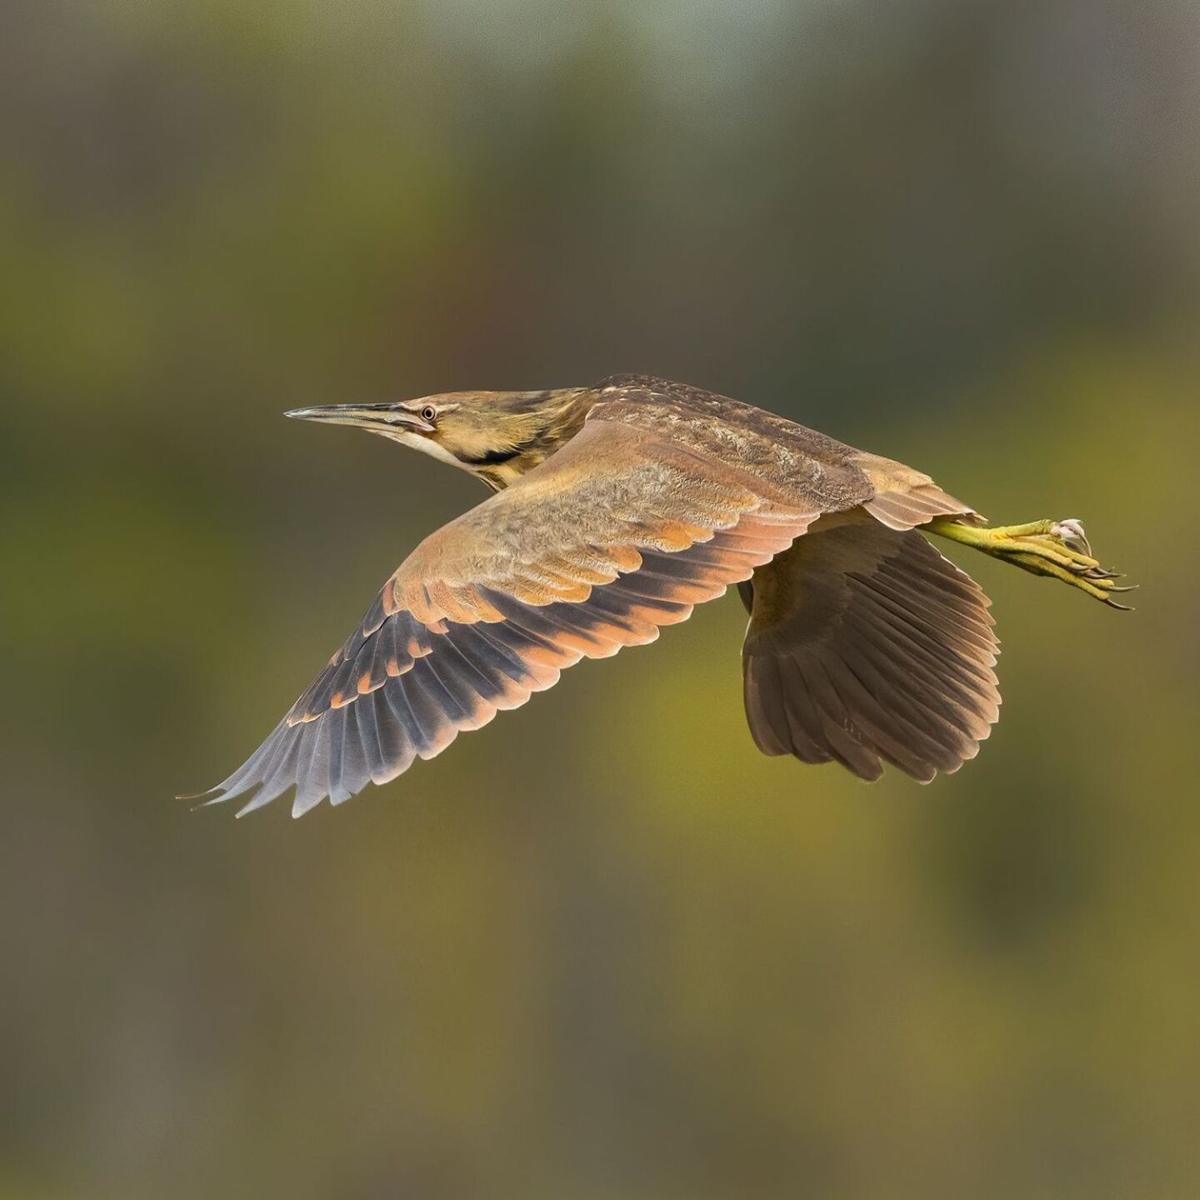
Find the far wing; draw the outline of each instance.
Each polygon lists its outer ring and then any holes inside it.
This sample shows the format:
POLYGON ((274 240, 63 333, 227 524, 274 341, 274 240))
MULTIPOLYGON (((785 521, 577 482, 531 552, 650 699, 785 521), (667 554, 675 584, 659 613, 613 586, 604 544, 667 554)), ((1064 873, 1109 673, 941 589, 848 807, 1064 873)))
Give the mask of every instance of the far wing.
POLYGON ((822 511, 810 495, 645 430, 593 418, 570 443, 540 467, 427 538, 390 579, 358 628, 252 757, 218 787, 214 802, 256 792, 241 812, 261 807, 295 784, 294 816, 328 798, 339 804, 370 782, 382 783, 443 750, 461 730, 482 727, 501 709, 514 708, 557 681, 561 670, 586 657, 602 657, 656 639, 660 626, 686 620, 695 604, 714 598, 790 545, 822 511))
POLYGON ((791 754, 807 763, 837 761, 865 780, 879 777, 884 761, 925 782, 939 771, 952 772, 975 754, 997 718, 1000 699, 994 668, 998 648, 987 598, 977 584, 935 550, 918 531, 890 529, 859 510, 816 525, 804 539, 754 574, 753 583, 741 585, 752 614, 743 651, 744 698, 748 723, 758 747, 769 755, 791 754))

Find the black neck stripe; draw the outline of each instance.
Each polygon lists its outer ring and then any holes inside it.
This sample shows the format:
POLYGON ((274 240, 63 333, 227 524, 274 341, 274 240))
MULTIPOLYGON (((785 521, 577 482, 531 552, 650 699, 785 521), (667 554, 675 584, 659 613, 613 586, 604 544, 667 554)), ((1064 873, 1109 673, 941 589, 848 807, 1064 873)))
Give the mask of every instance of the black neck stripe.
POLYGON ((490 466, 503 464, 525 453, 536 444, 536 439, 532 439, 511 449, 499 450, 492 450, 478 456, 460 456, 461 461, 472 466, 490 466))

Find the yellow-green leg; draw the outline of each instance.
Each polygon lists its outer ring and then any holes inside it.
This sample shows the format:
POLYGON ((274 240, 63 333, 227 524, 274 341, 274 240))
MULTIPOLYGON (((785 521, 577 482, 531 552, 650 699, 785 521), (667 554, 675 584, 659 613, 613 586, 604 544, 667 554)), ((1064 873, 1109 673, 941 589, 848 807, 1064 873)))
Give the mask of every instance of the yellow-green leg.
POLYGON ((1024 524, 991 528, 985 526, 965 524, 953 517, 941 517, 922 527, 926 531, 972 547, 992 556, 1000 558, 1032 573, 1058 579, 1115 608, 1128 609, 1113 598, 1113 594, 1133 590, 1127 586, 1118 586, 1115 581, 1121 576, 1103 568, 1091 554, 1091 548, 1081 523, 1073 518, 1061 521, 1041 520, 1024 524))

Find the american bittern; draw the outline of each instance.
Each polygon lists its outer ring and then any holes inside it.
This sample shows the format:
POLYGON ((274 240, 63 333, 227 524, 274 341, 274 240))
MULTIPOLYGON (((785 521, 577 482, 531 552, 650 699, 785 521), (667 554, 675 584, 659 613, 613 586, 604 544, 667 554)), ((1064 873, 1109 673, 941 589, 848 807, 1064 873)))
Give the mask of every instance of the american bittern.
POLYGON ((662 625, 677 623, 736 583, 750 617, 742 653, 745 712, 758 749, 812 763, 836 761, 867 781, 879 777, 885 761, 923 782, 972 758, 998 716, 997 648, 988 600, 975 582, 936 551, 923 533, 940 535, 1069 585, 1116 608, 1116 575, 1099 567, 1077 520, 1046 520, 996 529, 913 468, 845 445, 760 409, 679 383, 643 376, 615 376, 593 387, 527 392, 463 392, 396 403, 305 408, 287 414, 300 419, 356 426, 422 451, 481 478, 496 493, 424 540, 390 578, 356 630, 250 759, 215 789, 214 802, 254 792, 242 813, 261 807, 294 785, 293 816, 329 798, 334 805, 443 751, 461 730, 474 729, 554 684, 565 666, 655 640, 662 625))

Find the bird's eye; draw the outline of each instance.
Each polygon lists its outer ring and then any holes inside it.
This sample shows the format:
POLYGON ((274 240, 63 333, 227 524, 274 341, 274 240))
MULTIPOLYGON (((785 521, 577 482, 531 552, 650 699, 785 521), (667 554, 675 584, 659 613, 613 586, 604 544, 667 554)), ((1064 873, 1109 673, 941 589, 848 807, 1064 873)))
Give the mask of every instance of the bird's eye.
POLYGON ((437 410, 432 406, 425 406, 420 412, 421 419, 430 424, 435 422, 437 415, 437 410))

